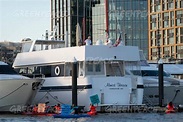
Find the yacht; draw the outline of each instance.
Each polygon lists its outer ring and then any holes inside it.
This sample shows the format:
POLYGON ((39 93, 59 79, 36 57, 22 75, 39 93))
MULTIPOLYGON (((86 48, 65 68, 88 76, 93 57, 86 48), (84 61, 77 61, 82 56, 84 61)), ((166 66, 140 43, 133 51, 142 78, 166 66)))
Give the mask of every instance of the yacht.
MULTIPOLYGON (((139 70, 134 69, 131 71, 134 75, 138 75, 143 77, 144 83, 144 94, 143 103, 148 105, 153 106, 159 105, 159 81, 158 72, 158 68, 153 66, 150 66, 147 61, 143 55, 143 54, 140 50, 141 64, 141 72, 139 72, 139 70)), ((171 101, 172 101, 174 105, 178 106, 179 105, 183 105, 183 80, 175 78, 172 76, 166 71, 163 72, 164 82, 164 105, 166 105, 171 101)))
MULTIPOLYGON (((145 98, 144 101, 145 103, 148 102, 149 99, 153 105, 158 105, 159 101, 159 85, 158 72, 158 68, 152 67, 142 67, 142 74, 144 81, 144 94, 145 98)), ((165 71, 164 72, 163 74, 164 78, 164 103, 165 105, 172 101, 176 106, 181 105, 183 104, 183 80, 182 80, 175 78, 165 71)))
POLYGON ((24 110, 28 104, 32 104, 31 103, 34 98, 40 87, 43 82, 43 79, 31 79, 27 77, 23 76, 20 75, 13 70, 13 68, 4 62, 0 61, 0 112, 20 112, 24 110))
POLYGON ((140 105, 142 104, 143 94, 143 81, 141 76, 136 76, 129 72, 125 67, 133 67, 140 68, 140 63, 139 51, 138 47, 132 46, 120 46, 114 47, 111 45, 103 45, 101 42, 97 43, 99 45, 89 45, 70 47, 65 47, 64 41, 50 40, 31 40, 22 42, 22 52, 18 54, 14 61, 13 66, 17 72, 30 77, 38 75, 45 75, 45 81, 35 98, 34 103, 38 103, 43 102, 51 104, 49 105, 54 105, 58 103, 63 104, 68 104, 72 105, 72 75, 71 77, 73 59, 76 59, 78 65, 77 78, 77 90, 78 106, 85 106, 85 109, 89 108, 91 101, 91 97, 97 95, 100 102, 99 101, 98 105, 131 105, 131 104, 140 105))

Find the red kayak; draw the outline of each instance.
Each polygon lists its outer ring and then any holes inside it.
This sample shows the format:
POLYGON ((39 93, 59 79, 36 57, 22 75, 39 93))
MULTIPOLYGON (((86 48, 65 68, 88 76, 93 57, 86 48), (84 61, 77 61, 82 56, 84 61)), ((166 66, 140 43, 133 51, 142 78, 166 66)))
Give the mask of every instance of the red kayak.
POLYGON ((88 115, 93 116, 93 115, 97 115, 97 112, 95 111, 94 111, 87 112, 88 115))
POLYGON ((40 112, 42 113, 29 112, 23 112, 22 115, 26 115, 39 116, 52 116, 56 114, 54 113, 44 113, 40 112))
POLYGON ((166 110, 165 113, 175 113, 175 110, 166 110))

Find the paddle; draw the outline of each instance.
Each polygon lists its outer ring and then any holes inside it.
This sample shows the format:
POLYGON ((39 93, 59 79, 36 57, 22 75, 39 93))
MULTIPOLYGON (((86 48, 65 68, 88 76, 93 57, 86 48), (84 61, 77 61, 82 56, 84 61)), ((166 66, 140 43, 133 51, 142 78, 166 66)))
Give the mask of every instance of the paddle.
POLYGON ((177 89, 175 94, 172 100, 172 103, 174 101, 178 93, 179 92, 181 91, 177 89))

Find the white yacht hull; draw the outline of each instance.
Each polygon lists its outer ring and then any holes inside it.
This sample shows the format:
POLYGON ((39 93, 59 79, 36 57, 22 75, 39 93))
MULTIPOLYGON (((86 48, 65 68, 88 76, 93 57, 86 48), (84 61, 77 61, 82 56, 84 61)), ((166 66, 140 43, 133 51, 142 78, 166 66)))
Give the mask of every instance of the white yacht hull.
MULTIPOLYGON (((78 106, 85 106, 85 109, 88 110, 91 103, 90 98, 90 96, 95 95, 97 94, 99 98, 100 103, 98 104, 115 105, 121 105, 138 104, 142 104, 142 102, 140 103, 136 103, 137 99, 135 99, 135 102, 133 102, 134 98, 132 98, 133 94, 132 92, 133 86, 132 79, 128 77, 97 77, 93 78, 89 77, 91 78, 78 78, 78 92, 77 90, 78 96, 78 106)), ((72 105, 72 81, 71 77, 66 78, 60 77, 53 77, 51 78, 46 78, 44 83, 41 89, 36 96, 35 99, 33 103, 35 104, 40 103, 44 103, 49 102, 49 105, 54 105, 58 103, 63 104, 67 104, 72 105)), ((143 92, 142 94, 139 96, 143 96, 143 92)))
POLYGON ((1 79, 0 82, 0 111, 3 112, 19 112, 26 108, 26 105, 31 104, 31 103, 37 92, 39 88, 40 84, 42 81, 42 79, 1 79))
MULTIPOLYGON (((182 98, 183 92, 183 86, 179 85, 176 86, 176 85, 172 86, 164 86, 164 104, 166 105, 171 101, 173 100, 173 104, 176 106, 179 105, 183 105, 183 96, 182 98)), ((144 87, 144 97, 143 102, 144 104, 159 105, 159 99, 158 94, 159 96, 159 90, 158 86, 147 86, 149 87, 144 87)))

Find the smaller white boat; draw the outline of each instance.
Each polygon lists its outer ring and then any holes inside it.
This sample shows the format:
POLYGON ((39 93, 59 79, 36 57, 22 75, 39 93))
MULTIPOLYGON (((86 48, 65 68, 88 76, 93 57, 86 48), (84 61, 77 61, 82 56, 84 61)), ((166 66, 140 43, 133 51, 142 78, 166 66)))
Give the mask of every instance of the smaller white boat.
POLYGON ((19 112, 23 111, 26 107, 26 105, 31 104, 31 103, 40 87, 43 83, 43 79, 31 79, 27 77, 17 74, 9 65, 5 63, 0 61, 0 112, 19 112))
MULTIPOLYGON (((151 101, 152 101, 153 105, 158 105, 159 101, 159 95, 158 91, 159 85, 158 72, 158 68, 150 66, 142 66, 141 68, 142 74, 144 81, 144 96, 146 96, 146 98, 143 102, 147 103, 147 99, 151 101)), ((183 100, 182 96, 183 92, 183 81, 179 79, 173 78, 168 72, 164 71, 163 73, 164 81, 164 104, 166 104, 170 102, 171 100, 177 107, 177 105, 181 105, 183 104, 183 100)))

